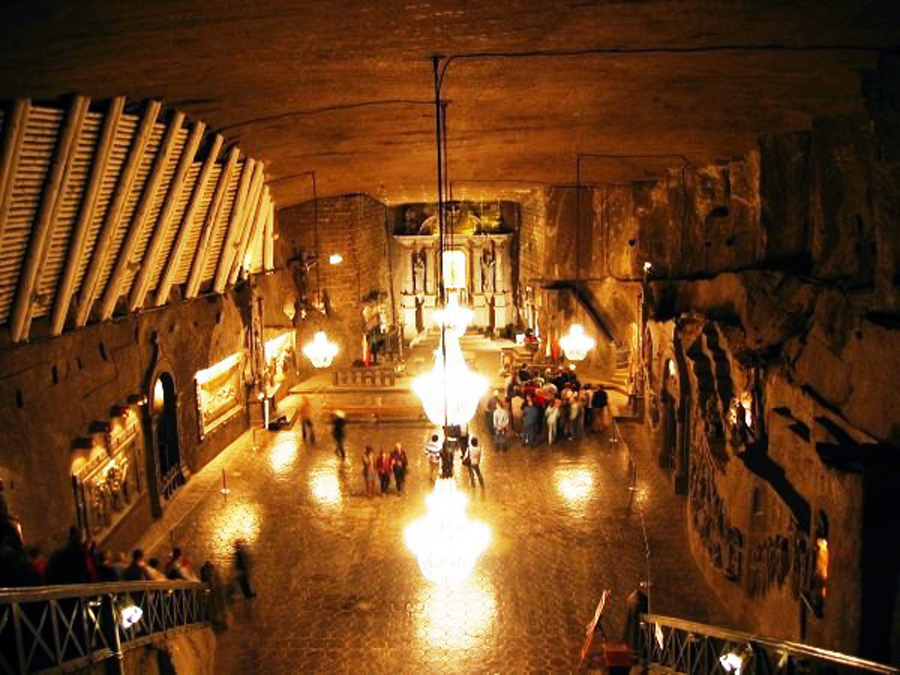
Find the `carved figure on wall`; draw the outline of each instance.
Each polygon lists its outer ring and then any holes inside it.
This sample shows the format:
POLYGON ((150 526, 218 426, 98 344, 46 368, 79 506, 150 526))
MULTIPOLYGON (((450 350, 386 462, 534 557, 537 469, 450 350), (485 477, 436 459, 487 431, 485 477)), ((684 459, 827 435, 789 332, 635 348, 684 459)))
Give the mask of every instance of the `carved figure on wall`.
POLYGON ((413 280, 413 292, 417 294, 426 292, 425 284, 426 272, 426 253, 424 248, 419 251, 412 252, 413 280))
POLYGON ((482 284, 482 291, 485 293, 493 293, 495 286, 496 253, 493 241, 489 247, 484 247, 481 258, 482 284))

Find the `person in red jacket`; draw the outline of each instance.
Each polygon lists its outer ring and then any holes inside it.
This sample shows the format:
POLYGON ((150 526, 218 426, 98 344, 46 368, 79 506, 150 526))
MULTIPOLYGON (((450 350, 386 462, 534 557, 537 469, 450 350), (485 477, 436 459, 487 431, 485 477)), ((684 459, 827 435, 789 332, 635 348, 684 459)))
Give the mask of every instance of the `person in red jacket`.
POLYGON ((376 468, 380 481, 382 495, 387 494, 389 488, 392 469, 391 457, 386 450, 382 450, 381 454, 376 462, 376 468))

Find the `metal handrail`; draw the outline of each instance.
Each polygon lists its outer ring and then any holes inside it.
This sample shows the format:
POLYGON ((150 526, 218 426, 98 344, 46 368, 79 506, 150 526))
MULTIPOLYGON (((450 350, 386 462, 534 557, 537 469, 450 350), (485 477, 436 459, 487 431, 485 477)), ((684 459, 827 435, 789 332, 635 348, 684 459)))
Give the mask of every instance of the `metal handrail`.
POLYGON ((148 643, 162 636, 209 625, 208 587, 196 581, 144 581, 0 589, 0 673, 17 674, 75 669, 112 658, 110 671, 120 671, 123 652, 148 643), (123 618, 132 606, 140 609, 140 618, 132 626, 125 625, 123 618))
POLYGON ((652 614, 644 614, 641 619, 641 657, 649 666, 673 673, 699 674, 735 672, 720 661, 721 657, 733 652, 743 659, 741 675, 793 673, 876 673, 882 675, 899 675, 900 670, 891 666, 804 644, 754 635, 749 633, 652 614))

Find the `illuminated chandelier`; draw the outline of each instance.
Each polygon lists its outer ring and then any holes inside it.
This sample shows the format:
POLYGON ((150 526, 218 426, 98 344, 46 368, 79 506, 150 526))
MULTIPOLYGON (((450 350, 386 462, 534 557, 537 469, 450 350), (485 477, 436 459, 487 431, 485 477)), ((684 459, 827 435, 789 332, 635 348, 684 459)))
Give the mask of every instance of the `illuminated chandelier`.
POLYGON ((442 326, 453 335, 459 337, 463 336, 474 315, 473 311, 467 307, 460 305, 457 295, 453 294, 449 299, 445 307, 435 312, 435 319, 439 326, 442 326))
POLYGON ((487 548, 491 538, 490 528, 483 523, 469 520, 466 514, 467 497, 459 492, 453 479, 440 479, 436 483, 433 493, 426 498, 428 509, 425 517, 412 523, 405 530, 406 545, 416 557, 423 575, 431 581, 440 584, 452 584, 464 580, 471 572, 479 555, 487 548))
POLYGON ((560 346, 565 353, 566 358, 572 361, 582 361, 586 356, 588 351, 592 349, 596 344, 595 340, 586 334, 583 327, 579 324, 572 324, 567 335, 563 336, 559 341, 560 346))
POLYGON ((480 399, 488 388, 488 382, 486 378, 468 369, 458 339, 454 336, 445 333, 441 345, 435 352, 435 360, 432 370, 416 378, 412 384, 413 390, 422 402, 424 410, 429 420, 437 426, 460 425, 467 424, 475 414, 480 399))
POLYGON ((305 345, 302 350, 304 354, 311 362, 315 368, 325 368, 330 366, 338 351, 337 345, 330 341, 327 337, 324 331, 317 331, 313 340, 305 345))

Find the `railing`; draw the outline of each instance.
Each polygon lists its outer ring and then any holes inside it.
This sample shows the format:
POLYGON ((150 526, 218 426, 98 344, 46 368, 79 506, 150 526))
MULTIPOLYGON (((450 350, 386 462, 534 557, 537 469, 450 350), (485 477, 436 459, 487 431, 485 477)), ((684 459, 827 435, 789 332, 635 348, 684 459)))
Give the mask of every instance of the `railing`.
POLYGON ((333 384, 337 387, 394 387, 396 382, 396 374, 394 368, 390 367, 364 367, 338 368, 333 371, 333 384))
POLYGON ((657 615, 647 614, 642 617, 640 641, 641 658, 650 669, 689 675, 727 674, 732 675, 767 675, 876 673, 886 675, 897 675, 900 671, 895 668, 843 654, 796 643, 777 640, 657 615))
POLYGON ((123 651, 143 645, 161 636, 207 625, 209 618, 206 586, 198 582, 132 582, 55 586, 0 590, 0 673, 18 674, 73 669, 114 658, 112 672, 118 671, 123 651), (134 607, 140 608, 140 618, 127 627, 128 620, 138 614, 134 607))

